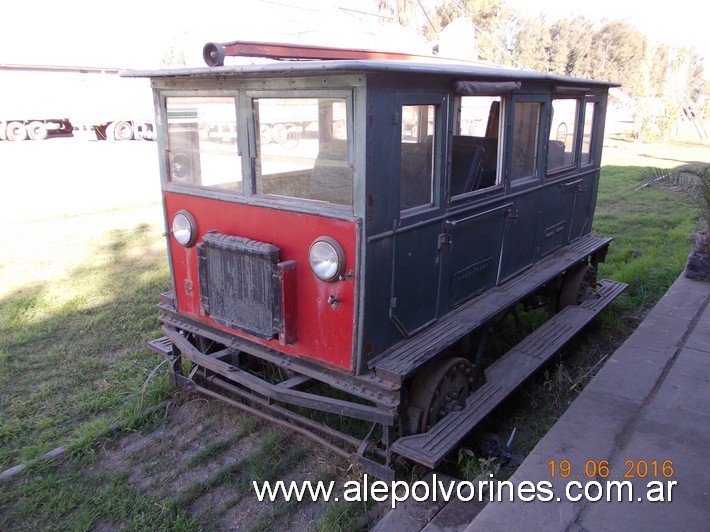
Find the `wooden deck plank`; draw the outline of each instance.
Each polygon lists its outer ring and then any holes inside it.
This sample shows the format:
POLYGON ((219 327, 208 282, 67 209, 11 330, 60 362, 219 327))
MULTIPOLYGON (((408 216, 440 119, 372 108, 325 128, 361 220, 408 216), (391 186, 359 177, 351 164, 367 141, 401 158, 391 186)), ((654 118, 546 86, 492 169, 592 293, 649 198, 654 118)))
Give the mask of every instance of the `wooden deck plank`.
POLYGON ((605 280, 601 282, 600 298, 588 301, 578 306, 571 306, 564 309, 528 336, 486 370, 486 383, 467 398, 467 406, 463 410, 451 413, 425 433, 400 438, 393 445, 393 452, 431 468, 436 467, 466 436, 479 423, 502 401, 557 352, 625 289, 626 284, 605 280))

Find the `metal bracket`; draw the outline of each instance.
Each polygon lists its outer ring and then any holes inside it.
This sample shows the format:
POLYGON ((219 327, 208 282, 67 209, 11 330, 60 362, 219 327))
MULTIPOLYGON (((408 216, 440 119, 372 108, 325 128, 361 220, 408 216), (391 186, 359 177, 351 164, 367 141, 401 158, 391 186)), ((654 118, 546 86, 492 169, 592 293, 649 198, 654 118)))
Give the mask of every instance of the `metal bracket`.
POLYGON ((437 248, 438 250, 442 250, 445 245, 450 251, 452 248, 452 240, 450 234, 446 231, 438 235, 438 239, 437 248))
POLYGON ((519 209, 515 209, 511 208, 507 210, 507 216, 506 214, 507 219, 512 220, 512 224, 516 224, 519 217, 519 209))
POLYGON ((349 280, 353 278, 354 278, 354 272, 355 271, 351 270, 344 275, 339 276, 338 280, 342 282, 343 281, 349 280))
POLYGON ((354 464, 364 472, 376 477, 387 482, 393 482, 395 479, 395 474, 394 470, 356 453, 352 453, 349 457, 350 462, 354 464))
POLYGON ((172 371, 169 375, 169 380, 174 386, 182 389, 193 390, 196 388, 195 382, 189 378, 178 374, 172 371))

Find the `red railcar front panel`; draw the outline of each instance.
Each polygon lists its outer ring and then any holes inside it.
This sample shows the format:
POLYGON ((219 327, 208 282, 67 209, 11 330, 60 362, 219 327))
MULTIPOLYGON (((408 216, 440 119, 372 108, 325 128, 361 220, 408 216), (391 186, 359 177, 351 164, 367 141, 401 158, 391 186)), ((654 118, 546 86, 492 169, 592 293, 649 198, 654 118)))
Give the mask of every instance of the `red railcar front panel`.
POLYGON ((280 249, 279 261, 295 261, 295 291, 290 286, 284 297, 296 297, 295 306, 291 300, 287 306, 289 326, 295 325, 295 340, 285 345, 280 344, 278 338, 270 339, 259 338, 243 331, 217 324, 202 308, 201 301, 197 246, 186 248, 171 239, 170 251, 178 311, 190 317, 289 355, 308 358, 351 372, 355 365, 353 347, 357 285, 357 247, 358 225, 356 220, 343 220, 193 196, 165 191, 164 198, 168 222, 180 210, 189 210, 197 224, 199 246, 204 234, 211 231, 250 239, 275 245, 280 249), (353 271, 356 275, 345 275, 345 279, 332 282, 321 281, 312 273, 308 257, 309 249, 314 240, 322 236, 329 236, 338 241, 345 252, 345 274, 353 271))

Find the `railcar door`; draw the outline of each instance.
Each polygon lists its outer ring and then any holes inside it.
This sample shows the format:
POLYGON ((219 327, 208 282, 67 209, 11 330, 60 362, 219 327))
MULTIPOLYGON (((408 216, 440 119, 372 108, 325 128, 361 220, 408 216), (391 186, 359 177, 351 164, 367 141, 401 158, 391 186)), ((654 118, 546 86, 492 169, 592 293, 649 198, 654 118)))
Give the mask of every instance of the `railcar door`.
POLYGON ((498 274, 498 283, 501 283, 532 264, 536 253, 536 237, 540 200, 540 179, 543 150, 540 135, 544 128, 544 122, 546 99, 540 96, 516 96, 512 98, 511 112, 508 116, 506 140, 507 166, 506 172, 507 182, 507 194, 510 204, 507 210, 500 268, 498 274))
POLYGON ((579 99, 574 98, 553 97, 551 104, 551 119, 548 137, 547 162, 541 209, 539 231, 540 253, 541 257, 569 243, 573 231, 572 222, 576 203, 579 198, 580 206, 584 204, 584 197, 589 188, 589 183, 576 171, 579 155, 578 143, 579 137, 579 99))
POLYGON ((402 334, 409 336, 436 320, 439 293, 442 214, 440 186, 442 170, 442 126, 445 114, 446 95, 408 95, 400 94, 397 99, 397 120, 399 128, 399 151, 398 164, 400 214, 394 237, 392 292, 390 302, 390 317, 402 334))
POLYGON ((581 119, 582 124, 581 129, 582 133, 580 155, 580 182, 575 191, 574 209, 570 226, 569 240, 570 242, 590 233, 592 224, 597 192, 597 185, 599 181, 599 168, 600 162, 598 158, 599 151, 596 147, 599 133, 597 124, 603 124, 603 119, 599 119, 597 115, 603 110, 598 100, 589 99, 583 105, 584 113, 581 119))
POLYGON ((450 162, 447 185, 447 194, 449 211, 445 227, 445 236, 442 259, 442 277, 440 312, 445 312, 476 296, 495 285, 499 268, 504 229, 510 205, 504 196, 504 188, 500 163, 502 131, 500 116, 504 100, 503 96, 463 95, 456 99, 453 122, 456 126, 449 147, 450 162))

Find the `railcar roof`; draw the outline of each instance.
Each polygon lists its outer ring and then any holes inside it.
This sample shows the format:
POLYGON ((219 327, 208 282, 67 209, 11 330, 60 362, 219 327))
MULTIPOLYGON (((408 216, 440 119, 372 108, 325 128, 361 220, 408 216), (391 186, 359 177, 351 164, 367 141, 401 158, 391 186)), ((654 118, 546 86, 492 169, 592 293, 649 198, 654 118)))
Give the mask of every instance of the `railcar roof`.
POLYGON ((393 60, 289 60, 255 64, 229 65, 218 67, 207 67, 149 70, 126 70, 119 73, 123 77, 160 78, 173 77, 207 78, 217 76, 224 77, 248 77, 301 76, 321 75, 325 73, 341 74, 346 73, 392 73, 456 77, 462 79, 493 80, 497 81, 512 80, 550 81, 556 83, 602 87, 618 87, 618 83, 570 77, 499 67, 482 63, 449 63, 432 58, 432 62, 420 62, 393 60))

